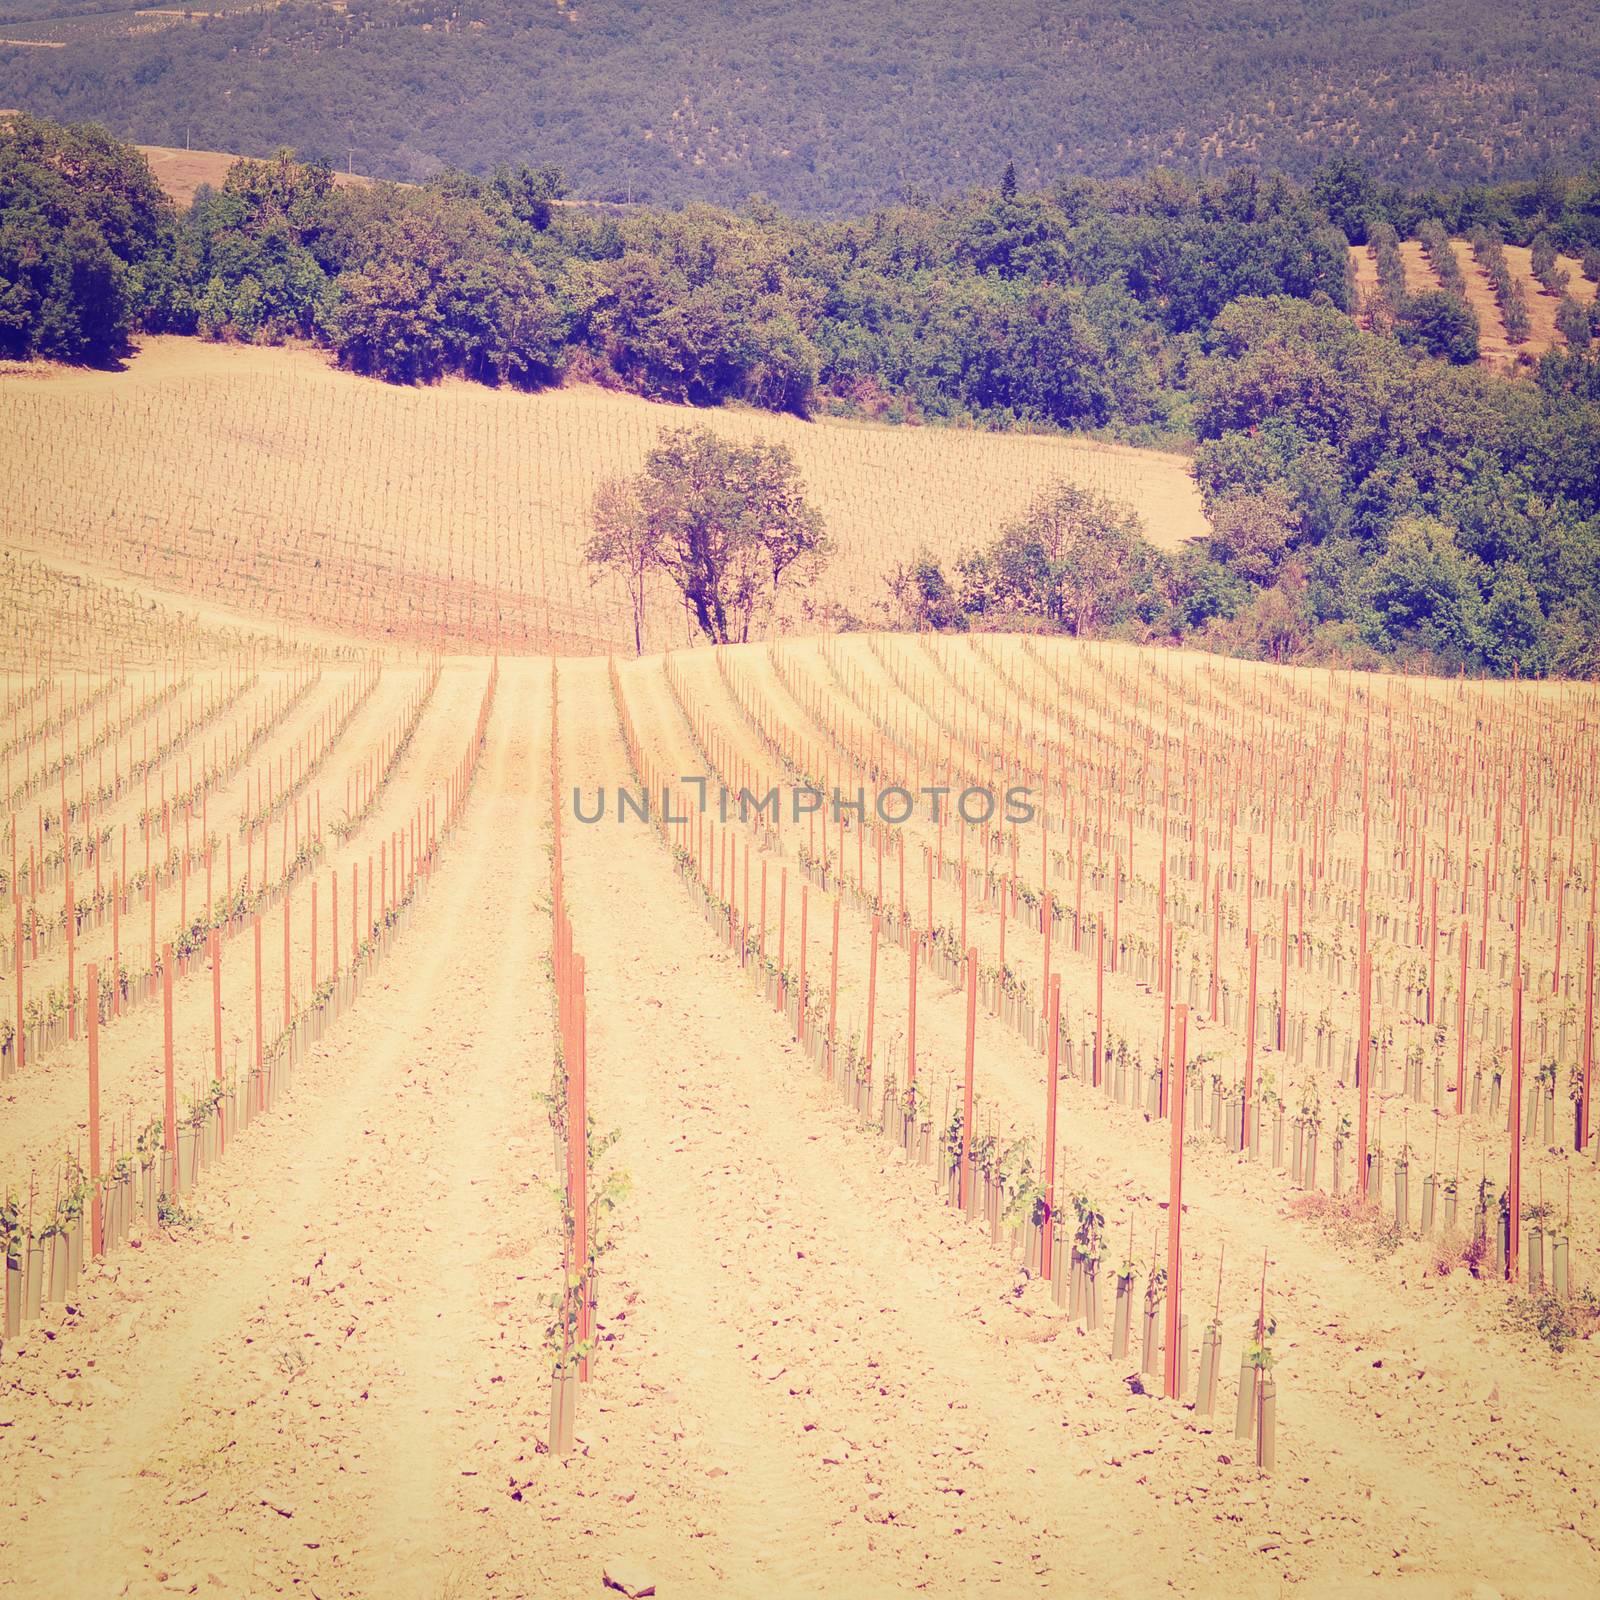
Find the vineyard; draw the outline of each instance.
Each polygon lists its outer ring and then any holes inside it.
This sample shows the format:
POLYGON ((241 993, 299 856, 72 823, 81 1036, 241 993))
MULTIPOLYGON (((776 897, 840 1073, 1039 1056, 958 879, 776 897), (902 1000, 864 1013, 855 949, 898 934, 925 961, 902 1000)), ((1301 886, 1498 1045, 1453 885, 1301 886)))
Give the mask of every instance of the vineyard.
POLYGON ((711 426, 790 441, 841 541, 827 594, 755 643, 691 648, 682 614, 659 608, 635 659, 625 601, 588 581, 575 547, 596 484, 638 465, 668 410, 585 389, 532 397, 356 384, 299 355, 171 344, 118 377, 33 370, 7 380, 0 866, 0 1591, 22 1593, 417 1595, 1125 1593, 1149 1571, 1236 1593, 1560 1594, 1593 1589, 1600 1490, 1600 1132, 1594 1125, 1600 705, 1594 686, 1348 673, 1056 637, 825 631, 920 546, 967 549, 1054 473, 1141 506, 1166 540, 1199 511, 1167 458, 1064 440, 802 424, 727 410, 711 426))
MULTIPOLYGON (((947 557, 981 545, 1053 478, 1066 478, 1139 510, 1154 541, 1173 548, 1207 526, 1184 458, 1071 438, 802 422, 745 410, 694 411, 578 387, 527 397, 457 383, 422 391, 377 386, 331 370, 312 354, 211 346, 177 339, 152 341, 125 374, 25 375, 8 381, 0 426, 0 494, 7 547, 82 561, 158 590, 291 625, 313 625, 378 642, 467 650, 592 652, 633 644, 624 588, 594 581, 580 559, 594 493, 604 479, 636 470, 665 427, 700 422, 735 440, 766 439, 789 445, 839 548, 822 582, 778 620, 784 628, 880 614, 890 573, 925 549, 947 557), (93 550, 85 550, 82 529, 95 528, 93 550)), ((663 649, 690 641, 681 605, 660 596, 646 630, 646 646, 663 649)))

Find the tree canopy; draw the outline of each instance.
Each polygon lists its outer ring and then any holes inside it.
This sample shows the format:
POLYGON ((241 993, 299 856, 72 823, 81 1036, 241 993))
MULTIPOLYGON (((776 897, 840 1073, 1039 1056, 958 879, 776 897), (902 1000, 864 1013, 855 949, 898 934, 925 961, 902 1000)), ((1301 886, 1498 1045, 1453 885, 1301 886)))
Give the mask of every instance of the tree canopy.
POLYGON ((785 579, 803 579, 819 571, 831 552, 820 517, 807 501, 787 448, 759 440, 746 446, 725 441, 705 427, 668 430, 648 456, 643 471, 632 480, 610 481, 601 487, 592 512, 596 531, 584 551, 590 564, 621 573, 635 599, 636 646, 640 645, 643 588, 651 573, 661 574, 676 588, 705 637, 717 643, 748 639, 757 616, 770 613, 785 579))
POLYGON ((1118 623, 1142 615, 1147 621, 1159 617, 1164 606, 1165 563, 1145 538, 1140 520, 1131 511, 1076 485, 1057 482, 1037 496, 1024 517, 1006 526, 992 544, 960 563, 962 604, 969 616, 1036 618, 1062 632, 1091 637, 1118 623))
POLYGON ((39 355, 77 363, 105 365, 127 354, 142 292, 135 270, 156 249, 172 212, 142 158, 95 127, 69 127, 17 116, 0 125, 0 355, 15 358, 39 355))

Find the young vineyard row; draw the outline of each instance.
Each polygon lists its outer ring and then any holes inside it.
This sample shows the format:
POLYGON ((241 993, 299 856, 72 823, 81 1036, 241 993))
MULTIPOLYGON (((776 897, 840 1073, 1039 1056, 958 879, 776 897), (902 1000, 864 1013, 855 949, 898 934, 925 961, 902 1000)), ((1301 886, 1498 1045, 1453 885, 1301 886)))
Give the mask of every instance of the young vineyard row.
POLYGON ((1591 1413, 1600 1133, 1592 1123, 1600 700, 1585 686, 1477 684, 1281 669, 1099 643, 864 634, 618 660, 253 658, 206 673, 95 662, 88 688, 17 674, 3 702, 34 764, 105 733, 108 752, 174 719, 149 777, 68 820, 60 875, 31 888, 40 799, 19 804, 7 1005, 85 990, 41 1031, 25 1014, 0 1143, 9 1290, 0 1422, 45 1446, 71 1488, 42 1502, 23 1468, 2 1486, 0 1524, 16 1558, 186 1583, 263 1558, 326 1594, 370 1593, 402 1548, 423 1590, 516 1594, 534 1568, 562 1592, 653 1581, 665 1592, 962 1591, 1004 1569, 1019 1590, 1115 1584, 1135 1525, 1150 1561, 1184 1563, 1245 1592, 1399 1579, 1553 1592, 1590 1572, 1600 1430, 1591 1413), (157 1428, 182 1448, 127 1462, 97 1545, 64 1553, 94 1493, 76 1473, 121 1428, 157 1428), (123 823, 155 889, 156 921, 121 938, 85 887, 104 850, 120 876, 123 823), (33 903, 75 931, 31 941, 33 903), (182 684, 173 706, 139 711, 146 685, 182 684), (290 1458, 305 1426, 324 1448, 290 1458))

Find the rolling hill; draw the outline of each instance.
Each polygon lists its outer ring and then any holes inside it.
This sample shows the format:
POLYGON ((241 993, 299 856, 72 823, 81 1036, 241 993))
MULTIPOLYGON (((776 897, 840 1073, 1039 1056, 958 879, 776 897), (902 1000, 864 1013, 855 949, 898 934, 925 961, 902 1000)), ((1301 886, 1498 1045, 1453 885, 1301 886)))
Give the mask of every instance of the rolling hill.
MULTIPOLYGON (((765 438, 788 446, 838 548, 824 580, 779 625, 879 616, 893 569, 927 549, 947 559, 982 544, 1053 478, 1075 482, 1137 509, 1153 542, 1171 550, 1208 529, 1186 457, 1060 436, 797 420, 741 408, 671 407, 578 384, 532 396, 453 381, 422 390, 378 385, 333 369, 317 353, 153 338, 122 374, 25 367, 0 382, 0 522, 9 548, 92 561, 187 599, 384 638, 448 638, 464 648, 493 628, 510 649, 595 651, 632 646, 627 597, 609 578, 596 586, 581 559, 594 492, 604 478, 636 471, 664 428, 701 423, 732 439, 765 438), (383 610, 380 595, 406 594, 402 612, 383 610)), ((683 610, 662 595, 647 635, 657 648, 685 640, 683 610)))

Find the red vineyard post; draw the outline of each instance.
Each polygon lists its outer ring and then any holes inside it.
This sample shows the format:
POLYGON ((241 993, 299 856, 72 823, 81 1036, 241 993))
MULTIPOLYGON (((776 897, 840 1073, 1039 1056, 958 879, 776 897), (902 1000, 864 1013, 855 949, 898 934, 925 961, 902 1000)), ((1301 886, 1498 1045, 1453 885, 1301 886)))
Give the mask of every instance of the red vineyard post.
POLYGON ((1059 1069, 1060 1016, 1060 981, 1058 976, 1053 980, 1048 996, 1048 1068, 1046 1090, 1045 1136, 1042 1158, 1045 1211, 1041 1242, 1041 1276, 1046 1281, 1053 1281, 1054 1199, 1059 1069))
POLYGON ((96 1259, 104 1254, 104 1235, 101 1184, 99 1018, 99 987, 97 966, 91 962, 86 969, 88 1057, 88 1102, 90 1181, 92 1200, 91 1229, 91 1253, 96 1259))
POLYGON ((290 1029, 292 1017, 291 987, 292 967, 291 932, 291 899, 286 889, 283 904, 283 1026, 286 1033, 290 1029))
POLYGON ((1358 1028, 1356 1046, 1356 1068, 1358 1087, 1358 1112, 1356 1193, 1358 1201, 1365 1203, 1368 1197, 1369 1112, 1371 1067, 1370 1052, 1370 959, 1364 950, 1358 957, 1358 1028))
POLYGON ((220 934, 213 929, 209 939, 212 975, 214 1077, 219 1082, 223 1076, 221 948, 220 934))
POLYGON ((253 920, 254 966, 254 1069, 257 1076, 257 1088, 260 1093, 260 1075, 263 1065, 263 1008, 264 1002, 262 948, 262 919, 259 912, 253 920))
POLYGON ((829 1009, 827 1039, 831 1062, 832 1055, 836 1050, 836 1035, 838 988, 841 900, 837 895, 833 903, 829 1009))
POLYGON ((1508 1134, 1509 1164, 1508 1205, 1509 1209, 1506 1272, 1508 1280, 1515 1282, 1518 1276, 1520 1259, 1522 1109, 1523 1079, 1523 986, 1521 950, 1522 908, 1520 897, 1515 903, 1515 952, 1511 1004, 1511 1036, 1512 1068, 1510 1122, 1508 1134))
POLYGON ((16 992, 15 1003, 16 1016, 14 1038, 14 1070, 19 1070, 25 1065, 25 1019, 23 965, 23 929, 22 898, 13 873, 14 923, 14 961, 16 992))
POLYGON ((975 1042, 978 964, 976 948, 969 948, 967 952, 967 984, 966 1039, 958 1197, 959 1206, 964 1211, 967 1206, 975 1068, 975 1042))
POLYGON ((1249 1129, 1250 1109, 1254 1096, 1256 1037, 1255 1023, 1259 945, 1259 934, 1253 933, 1250 937, 1248 967, 1248 994, 1246 1010, 1246 1029, 1244 1079, 1244 1106, 1242 1122, 1243 1141, 1242 1148, 1250 1149, 1249 1129))
POLYGON ((1181 1004, 1175 1008, 1175 1032, 1173 1062, 1174 1082, 1170 1103, 1171 1124, 1166 1305, 1166 1340, 1164 1392, 1168 1399, 1177 1399, 1183 1353, 1180 1349, 1182 1273, 1181 1235, 1182 1227, 1183 1148, 1187 1099, 1185 1090, 1187 1005, 1181 1004))
POLYGON ((1592 1097, 1593 1089, 1595 986, 1596 980, 1596 925, 1592 920, 1587 927, 1585 994, 1583 1018, 1582 1063, 1582 1097, 1580 1105, 1579 1149, 1586 1148, 1593 1133, 1592 1097))
POLYGON ((917 981, 919 961, 919 935, 913 928, 910 933, 910 951, 907 1044, 907 1077, 906 1088, 908 1097, 915 1085, 916 1068, 917 981))
POLYGON ((175 1193, 176 1133, 176 1113, 174 1072, 173 965, 171 945, 164 945, 161 954, 161 975, 163 1010, 163 1060, 164 1082, 163 1121, 163 1145, 166 1163, 163 1184, 169 1194, 175 1193))
POLYGON ((880 914, 875 912, 872 918, 870 936, 868 992, 864 1055, 869 1076, 873 1069, 874 1035, 877 983, 878 950, 880 934, 880 914))

